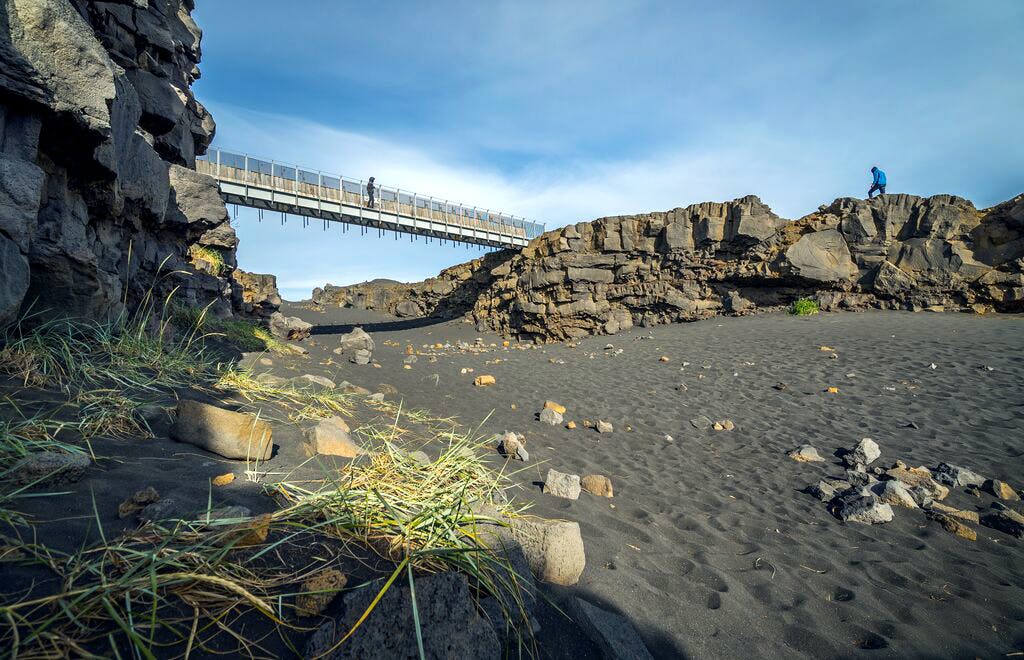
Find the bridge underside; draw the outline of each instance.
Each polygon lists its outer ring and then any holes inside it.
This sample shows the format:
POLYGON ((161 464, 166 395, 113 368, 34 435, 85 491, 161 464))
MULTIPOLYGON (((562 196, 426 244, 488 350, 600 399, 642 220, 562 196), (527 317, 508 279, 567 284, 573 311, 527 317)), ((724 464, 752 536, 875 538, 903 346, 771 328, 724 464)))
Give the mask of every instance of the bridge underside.
POLYGON ((527 238, 507 235, 482 229, 459 226, 423 218, 416 218, 377 208, 371 209, 360 205, 335 202, 318 198, 221 180, 219 184, 221 194, 226 203, 341 223, 439 239, 497 248, 521 248, 528 243, 527 238))

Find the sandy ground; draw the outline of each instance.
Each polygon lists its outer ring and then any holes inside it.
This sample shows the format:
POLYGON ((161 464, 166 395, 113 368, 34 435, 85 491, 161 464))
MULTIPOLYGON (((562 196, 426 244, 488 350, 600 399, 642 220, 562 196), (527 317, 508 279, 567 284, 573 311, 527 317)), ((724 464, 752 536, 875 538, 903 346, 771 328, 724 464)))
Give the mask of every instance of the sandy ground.
MULTIPOLYGON (((894 522, 875 526, 842 523, 803 490, 825 475, 843 476, 834 452, 869 436, 879 443, 886 467, 898 458, 912 465, 959 464, 1024 487, 1024 318, 882 312, 795 317, 776 315, 716 319, 585 339, 574 348, 563 344, 517 349, 460 321, 400 320, 364 311, 332 309, 321 312, 290 303, 282 310, 316 324, 308 357, 273 357, 273 366, 258 368, 283 377, 312 373, 390 393, 387 398, 477 427, 482 438, 510 429, 526 435, 530 462, 508 462, 519 502, 531 504, 534 514, 580 522, 588 561, 578 586, 547 589, 556 605, 575 594, 631 619, 655 657, 999 657, 1024 651, 1024 542, 982 526, 974 543, 952 536, 919 511, 897 509, 894 522), (540 487, 548 468, 582 475, 596 473, 612 478, 616 497, 607 500, 584 493, 575 502, 543 494, 540 487), (378 367, 354 365, 330 352, 354 323, 372 333, 378 367), (565 405, 576 430, 544 425, 535 418, 547 398, 565 405), (807 442, 829 460, 822 464, 795 463, 785 452, 807 442), (424 345, 476 341, 497 345, 482 353, 426 349, 424 345), (689 421, 701 415, 734 421, 734 431, 697 430, 689 421), (613 423, 609 435, 583 428, 583 419, 613 423), (493 387, 473 387, 472 380, 481 373, 496 376, 493 387), (407 344, 421 354, 405 370, 407 344)), ((241 475, 245 466, 166 439, 166 423, 152 440, 94 440, 98 463, 63 496, 25 500, 24 508, 35 519, 40 540, 68 551, 98 539, 98 520, 108 537, 135 525, 117 517, 117 503, 147 485, 191 508, 243 504, 256 513, 274 508, 258 484, 241 479, 211 492, 209 478, 230 470, 241 475)), ((548 658, 594 657, 596 650, 559 614, 548 606, 541 611, 541 653, 548 658)), ((279 479, 305 460, 300 428, 275 423, 275 457, 262 468, 279 479)), ((954 491, 946 502, 963 509, 985 511, 993 498, 954 491)), ((35 575, 4 573, 0 567, 0 592, 17 593, 35 575)), ((506 462, 493 451, 495 467, 506 462)))
MULTIPOLYGON (((510 429, 525 434, 531 462, 508 464, 521 488, 517 499, 532 503, 535 514, 579 521, 587 548, 587 566, 577 587, 552 591, 556 600, 574 593, 631 618, 656 657, 848 657, 871 652, 872 657, 1001 657, 1024 649, 1024 543, 982 526, 974 543, 950 535, 921 512, 897 508, 894 522, 873 526, 841 523, 803 489, 825 475, 843 475, 835 451, 868 436, 880 444, 885 466, 899 458, 912 465, 959 464, 1024 487, 1024 318, 882 312, 797 317, 777 315, 716 319, 585 339, 575 348, 560 344, 525 350, 502 349, 500 339, 460 322, 403 321, 364 311, 337 309, 318 312, 293 304, 282 310, 317 324, 310 358, 291 366, 298 373, 328 359, 339 334, 358 323, 375 337, 378 368, 341 363, 321 367, 327 375, 375 390, 383 383, 396 386, 405 404, 456 417, 488 434, 510 429), (542 494, 539 485, 549 467, 572 473, 609 475, 615 487, 613 500, 583 494, 576 502, 542 494), (547 398, 565 405, 576 430, 541 424, 535 417, 547 398), (426 350, 422 345, 479 338, 498 346, 484 354, 426 350), (785 452, 807 442, 830 460, 822 464, 794 463, 785 452), (734 431, 698 430, 688 421, 700 415, 734 421, 734 431), (608 435, 581 427, 583 419, 610 421, 616 430, 608 435), (407 343, 423 353, 409 370, 402 367, 407 343), (471 380, 481 374, 495 375, 497 385, 478 389, 471 380)), ((985 511, 993 499, 954 490, 946 502, 963 509, 985 511)), ((545 651, 553 657, 573 655, 550 641, 545 651)))

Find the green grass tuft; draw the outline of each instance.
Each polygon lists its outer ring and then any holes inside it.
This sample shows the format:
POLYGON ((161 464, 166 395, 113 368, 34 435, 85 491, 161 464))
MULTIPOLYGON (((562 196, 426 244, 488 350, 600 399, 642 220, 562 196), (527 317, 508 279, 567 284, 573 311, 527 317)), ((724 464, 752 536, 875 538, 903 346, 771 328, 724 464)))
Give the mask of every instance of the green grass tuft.
POLYGON ((808 298, 800 298, 792 303, 789 310, 790 314, 803 316, 819 314, 820 308, 818 304, 815 300, 808 298))
POLYGON ((197 269, 209 271, 212 275, 219 277, 223 275, 230 270, 224 259, 223 254, 215 248, 194 244, 189 247, 189 253, 193 264, 197 269))

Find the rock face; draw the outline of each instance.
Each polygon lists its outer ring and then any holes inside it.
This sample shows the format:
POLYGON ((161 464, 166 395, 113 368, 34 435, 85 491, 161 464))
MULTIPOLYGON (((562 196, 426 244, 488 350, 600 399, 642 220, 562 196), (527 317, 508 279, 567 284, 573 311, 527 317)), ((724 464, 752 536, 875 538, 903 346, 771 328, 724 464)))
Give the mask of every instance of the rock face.
POLYGON ((124 3, 87 0, 4 0, 0 5, 0 273, 0 325, 9 322, 36 299, 35 310, 97 318, 118 314, 126 298, 131 306, 154 284, 159 298, 177 286, 176 302, 187 305, 213 304, 213 315, 230 315, 237 240, 213 179, 194 172, 195 156, 207 150, 216 126, 189 88, 199 74, 201 32, 190 16, 192 0, 124 3), (208 267, 193 258, 195 245, 214 257, 215 267, 208 267))
POLYGON ((233 277, 237 284, 235 306, 239 310, 245 315, 262 319, 269 319, 279 308, 282 302, 276 283, 276 276, 269 274, 257 274, 235 269, 233 277))
POLYGON ((949 310, 1024 311, 1024 194, 990 209, 978 210, 968 200, 944 194, 927 198, 893 193, 868 200, 844 198, 794 222, 778 217, 754 195, 722 203, 707 202, 665 212, 603 218, 550 231, 535 239, 520 252, 502 251, 443 271, 436 277, 417 284, 366 284, 349 287, 326 287, 314 291, 314 302, 370 308, 392 313, 411 311, 403 303, 411 300, 424 315, 448 318, 467 314, 479 327, 543 341, 619 332, 633 326, 695 320, 709 316, 780 308, 801 297, 815 298, 823 310, 876 308, 916 310, 939 306, 949 310))

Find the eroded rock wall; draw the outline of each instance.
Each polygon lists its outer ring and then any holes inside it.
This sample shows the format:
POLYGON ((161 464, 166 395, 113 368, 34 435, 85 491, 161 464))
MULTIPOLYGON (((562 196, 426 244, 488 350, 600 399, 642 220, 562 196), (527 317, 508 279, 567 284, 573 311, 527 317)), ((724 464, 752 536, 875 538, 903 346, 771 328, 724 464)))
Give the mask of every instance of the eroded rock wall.
POLYGON ((371 287, 326 288, 318 293, 322 304, 358 304, 359 297, 375 300, 379 309, 393 313, 410 301, 423 315, 468 315, 481 327, 540 340, 566 339, 591 334, 611 334, 633 326, 692 320, 720 314, 741 314, 784 306, 801 297, 815 297, 825 310, 866 308, 1024 311, 1024 195, 980 212, 968 200, 944 194, 926 198, 894 193, 869 200, 842 198, 797 221, 780 218, 755 196, 724 203, 703 203, 659 213, 604 218, 561 228, 538 237, 519 253, 501 252, 452 268, 423 283, 378 289, 371 287))
POLYGON ((12 321, 25 307, 93 318, 111 317, 152 287, 162 294, 178 286, 177 302, 192 305, 213 304, 213 314, 229 314, 237 240, 213 180, 194 172, 195 156, 204 152, 214 135, 214 122, 189 89, 199 74, 201 32, 191 18, 192 0, 126 0, 107 2, 84 0, 0 0, 0 273, 0 325, 12 321), (224 263, 223 273, 214 274, 194 268, 188 251, 195 244, 218 252, 224 263))

